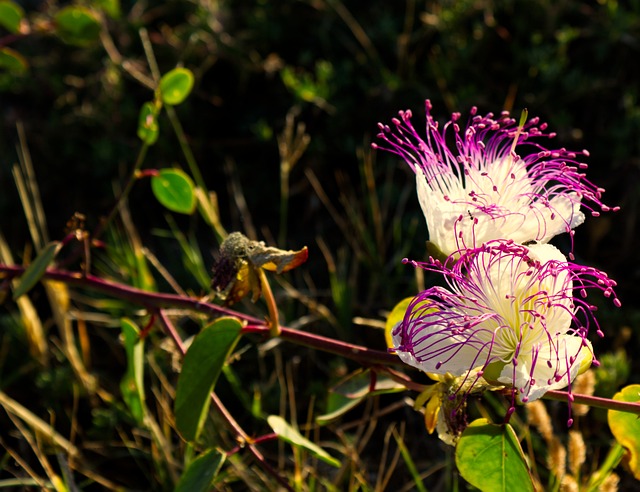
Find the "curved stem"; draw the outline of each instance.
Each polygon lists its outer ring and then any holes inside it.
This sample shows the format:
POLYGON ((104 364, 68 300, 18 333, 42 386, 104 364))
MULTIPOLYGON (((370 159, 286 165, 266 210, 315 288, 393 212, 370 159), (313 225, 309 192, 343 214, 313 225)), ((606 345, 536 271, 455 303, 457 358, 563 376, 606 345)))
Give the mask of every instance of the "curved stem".
POLYGON ((594 396, 571 393, 571 396, 568 392, 555 390, 550 390, 541 398, 552 400, 567 402, 571 402, 609 410, 620 411, 640 415, 640 403, 626 402, 594 396))
POLYGON ((263 268, 257 268, 259 279, 261 286, 262 294, 265 300, 269 314, 270 337, 278 337, 281 331, 279 323, 279 319, 277 307, 271 288, 263 268))
MULTIPOLYGON (((359 362, 368 365, 404 365, 397 356, 389 353, 368 348, 364 346, 348 343, 307 332, 280 326, 280 338, 307 347, 342 356, 359 362)), ((248 325, 243 328, 243 333, 257 333, 267 335, 271 329, 263 324, 261 325, 248 325)))
MULTIPOLYGON (((192 311, 212 316, 233 316, 249 324, 243 328, 243 333, 255 333, 267 336, 271 328, 261 319, 214 304, 194 298, 173 294, 150 292, 110 281, 91 275, 84 275, 79 273, 53 269, 48 269, 43 277, 68 284, 93 290, 143 306, 152 311, 162 308, 170 307, 192 311)), ((342 356, 367 365, 404 365, 398 357, 385 351, 374 350, 364 346, 352 344, 310 333, 285 327, 279 326, 280 338, 307 347, 342 356)), ((24 267, 0 265, 0 276, 13 277, 21 275, 24 271, 24 267)))

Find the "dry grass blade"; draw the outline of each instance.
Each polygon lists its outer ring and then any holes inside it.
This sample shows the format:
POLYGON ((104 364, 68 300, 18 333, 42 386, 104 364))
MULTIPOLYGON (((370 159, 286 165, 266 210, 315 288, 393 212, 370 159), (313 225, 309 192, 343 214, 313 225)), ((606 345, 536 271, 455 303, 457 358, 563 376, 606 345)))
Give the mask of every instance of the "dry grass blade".
POLYGON ((44 283, 45 288, 52 311, 54 320, 60 332, 64 346, 63 350, 67 358, 80 382, 87 391, 92 394, 99 388, 96 379, 87 369, 78 349, 78 345, 74 332, 71 319, 68 314, 70 305, 69 293, 69 289, 67 285, 62 283, 49 280, 44 283))
MULTIPOLYGON (((31 354, 41 365, 46 366, 48 362, 49 352, 43 325, 33 304, 28 296, 24 295, 18 298, 16 302, 18 307, 29 345, 29 350, 31 354)), ((7 243, 1 232, 0 235, 0 261, 7 265, 13 265, 14 261, 7 243)), ((16 279, 12 282, 15 287, 20 281, 16 279)))
POLYGON ((19 193, 24 212, 28 222, 30 233, 34 242, 37 252, 50 241, 47 232, 46 221, 31 159, 27 145, 23 127, 19 122, 17 127, 20 145, 18 149, 18 153, 20 160, 20 166, 13 166, 12 171, 19 193))
POLYGON ((19 403, 8 396, 4 392, 0 391, 0 403, 8 413, 17 417, 39 433, 41 437, 45 439, 62 450, 70 456, 75 457, 80 456, 80 452, 78 448, 67 439, 61 435, 50 425, 19 403))

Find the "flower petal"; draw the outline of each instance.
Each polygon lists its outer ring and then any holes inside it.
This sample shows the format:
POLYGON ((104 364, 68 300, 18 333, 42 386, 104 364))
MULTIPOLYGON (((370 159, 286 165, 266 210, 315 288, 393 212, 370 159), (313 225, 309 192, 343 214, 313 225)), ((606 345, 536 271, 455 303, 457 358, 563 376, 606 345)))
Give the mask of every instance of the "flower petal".
POLYGON ((518 358, 518 365, 505 365, 498 381, 515 386, 518 391, 518 396, 523 402, 536 400, 543 396, 547 391, 561 389, 569 386, 578 374, 582 363, 586 359, 593 359, 593 352, 591 342, 578 336, 562 335, 538 347, 535 353, 525 354, 518 358))

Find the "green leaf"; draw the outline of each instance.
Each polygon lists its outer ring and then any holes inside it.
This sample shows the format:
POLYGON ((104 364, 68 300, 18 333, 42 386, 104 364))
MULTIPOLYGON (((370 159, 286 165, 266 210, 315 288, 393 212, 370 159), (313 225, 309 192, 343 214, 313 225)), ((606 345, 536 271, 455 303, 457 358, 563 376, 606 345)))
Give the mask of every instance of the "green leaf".
POLYGON ((303 436, 294 428, 288 424, 285 420, 280 417, 275 415, 272 415, 267 418, 267 421, 273 430, 278 436, 282 440, 289 443, 294 446, 304 448, 325 462, 336 467, 341 467, 340 461, 333 457, 324 450, 303 436))
POLYGON ((121 321, 122 334, 127 358, 127 371, 123 379, 121 380, 120 387, 123 399, 127 405, 136 421, 141 424, 144 420, 145 410, 144 381, 144 340, 140 338, 138 327, 130 319, 124 318, 121 321))
MULTIPOLYGON (((629 467, 636 479, 640 479, 640 418, 635 414, 627 412, 608 410, 608 422, 612 433, 618 442, 628 451, 630 456, 629 463, 629 467)), ((640 384, 634 384, 625 387, 619 392, 614 395, 613 399, 617 401, 640 403, 640 384)))
POLYGON ((20 25, 21 21, 24 17, 24 11, 21 6, 11 1, 0 1, 0 25, 12 33, 18 33, 20 30, 20 25))
POLYGON ((333 387, 331 391, 345 396, 349 398, 356 399, 371 395, 394 393, 407 390, 405 386, 398 383, 386 375, 374 375, 375 379, 375 384, 373 388, 371 387, 372 379, 372 372, 367 368, 366 370, 358 371, 344 378, 340 383, 333 387))
POLYGON ((225 458, 224 454, 222 454, 215 449, 210 449, 191 462, 182 475, 174 491, 175 492, 204 492, 210 490, 210 484, 214 477, 219 473, 225 458))
POLYGON ((101 9, 108 15, 112 18, 117 19, 121 18, 121 11, 120 0, 95 0, 94 4, 101 9))
POLYGON ((21 54, 10 48, 0 48, 0 69, 4 69, 8 72, 19 75, 26 73, 28 68, 28 64, 25 58, 21 54))
POLYGON ((98 40, 101 27, 99 18, 94 12, 84 7, 76 6, 68 6, 59 11, 54 18, 57 28, 57 33, 63 41, 69 44, 81 46, 86 46, 98 40))
POLYGON ((159 88, 162 100, 166 105, 176 105, 182 103, 190 93, 194 83, 194 77, 191 71, 185 68, 176 68, 165 74, 160 81, 159 88))
POLYGON ((196 199, 193 182, 189 176, 181 170, 177 169, 162 169, 157 175, 152 177, 151 184, 153 193, 160 203, 170 210, 178 213, 189 214, 194 212, 196 205, 196 199))
POLYGON ((55 241, 48 244, 25 270, 18 285, 14 290, 13 297, 14 300, 27 293, 42 277, 46 271, 46 269, 51 263, 61 247, 61 242, 55 241))
POLYGON ((524 491, 534 491, 534 485, 524 455, 514 431, 510 425, 492 425, 484 418, 473 421, 464 431, 456 447, 455 456, 457 466, 461 476, 472 485, 483 491, 499 492, 524 491))
POLYGON ((240 337, 242 326, 238 319, 229 317, 223 317, 206 326, 194 339, 185 356, 181 373, 178 379, 174 408, 177 428, 186 440, 193 441, 197 439, 209 407, 210 399, 210 394, 227 359, 240 337))
POLYGON ((142 141, 148 145, 152 145, 157 141, 159 134, 159 127, 157 118, 159 109, 153 102, 147 102, 142 105, 140 110, 138 122, 137 135, 142 141))
POLYGON ((370 396, 382 394, 394 393, 407 390, 405 386, 398 383, 385 375, 375 375, 375 386, 371 388, 372 378, 371 370, 359 370, 349 375, 343 379, 335 386, 331 388, 328 396, 327 411, 326 413, 317 417, 316 422, 320 425, 324 425, 334 420, 354 407, 366 398, 370 396))
POLYGON ((346 413, 365 399, 365 397, 355 398, 350 398, 338 393, 330 392, 328 396, 327 408, 327 412, 316 417, 316 423, 322 426, 330 423, 346 413))

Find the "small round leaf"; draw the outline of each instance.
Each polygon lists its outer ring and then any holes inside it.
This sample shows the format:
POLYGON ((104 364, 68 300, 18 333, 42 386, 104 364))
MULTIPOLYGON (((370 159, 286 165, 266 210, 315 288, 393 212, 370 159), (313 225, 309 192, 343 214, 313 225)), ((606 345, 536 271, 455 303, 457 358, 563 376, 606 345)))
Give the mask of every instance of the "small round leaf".
POLYGON ((99 37, 101 27, 99 19, 95 13, 87 8, 76 6, 68 6, 59 11, 55 16, 55 20, 57 28, 57 33, 64 42, 75 45, 84 46, 96 41, 99 37))
POLYGON ((159 86, 160 91, 163 102, 168 105, 176 105, 182 103, 189 94, 193 86, 194 81, 194 77, 191 71, 185 68, 177 68, 167 73, 161 78, 159 86))
POLYGON ((152 177, 151 185, 153 193, 160 203, 170 210, 178 213, 191 214, 195 210, 196 202, 196 198, 194 190, 194 183, 188 175, 179 169, 162 169, 157 175, 152 177))
POLYGON ((0 25, 12 33, 18 33, 20 30, 20 23, 24 16, 24 12, 22 8, 13 1, 0 1, 0 25))
POLYGON ((158 111, 157 106, 152 102, 145 102, 141 108, 139 115, 137 134, 142 141, 148 145, 152 145, 157 141, 159 134, 159 127, 157 119, 158 111))

